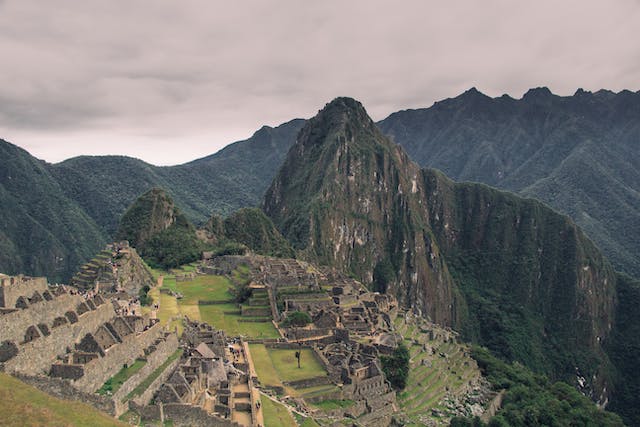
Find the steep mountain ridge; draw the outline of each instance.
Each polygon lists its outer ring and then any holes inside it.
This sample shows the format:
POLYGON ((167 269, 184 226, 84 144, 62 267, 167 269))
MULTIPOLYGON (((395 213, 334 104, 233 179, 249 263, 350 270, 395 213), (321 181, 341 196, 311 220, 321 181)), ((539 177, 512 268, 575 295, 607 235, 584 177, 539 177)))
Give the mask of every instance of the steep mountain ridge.
POLYGON ((115 233, 121 215, 136 198, 153 187, 164 188, 180 207, 190 221, 196 224, 204 223, 213 212, 226 215, 242 207, 258 205, 265 191, 304 120, 295 119, 274 128, 265 125, 253 134, 251 138, 231 144, 214 154, 182 165, 161 167, 152 165, 137 159, 121 156, 79 156, 48 167, 68 196, 79 204, 109 234, 115 233))
POLYGON ((358 102, 348 98, 338 98, 307 123, 265 196, 264 210, 282 232, 307 259, 341 268, 368 282, 372 282, 376 264, 390 262, 394 268, 395 278, 389 284, 389 291, 394 292, 402 302, 422 311, 438 323, 449 325, 454 323, 452 307, 453 295, 452 281, 437 245, 429 235, 428 220, 418 208, 421 183, 419 168, 409 160, 406 154, 383 136, 358 102))
POLYGON ((136 248, 143 248, 148 240, 153 236, 169 228, 178 222, 186 222, 186 218, 178 210, 173 201, 163 189, 159 188, 152 188, 137 199, 127 210, 121 219, 119 228, 116 234, 117 240, 128 240, 131 245, 136 248))
POLYGON ((616 277, 611 266, 571 220, 534 200, 527 200, 477 184, 456 184, 437 171, 421 169, 408 158, 404 151, 383 136, 358 102, 347 98, 337 98, 306 124, 265 196, 264 210, 306 259, 344 269, 367 283, 374 282, 381 266, 390 265, 391 273, 383 282, 386 291, 394 293, 403 304, 416 309, 437 322, 461 329, 468 338, 487 346, 509 360, 518 360, 538 371, 576 383, 576 373, 587 378, 585 388, 596 400, 606 401, 611 380, 609 362, 602 348, 612 328, 616 277))
POLYGON ((62 188, 52 176, 45 163, 36 159, 24 150, 0 139, 0 272, 11 274, 25 273, 33 275, 47 275, 52 282, 59 282, 68 279, 80 264, 95 254, 106 243, 106 238, 97 225, 75 202, 66 196, 62 188))
POLYGON ((226 215, 241 207, 258 205, 265 190, 304 121, 296 119, 274 128, 264 126, 249 139, 232 144, 212 155, 183 165, 164 167, 153 166, 140 160, 122 156, 81 156, 56 164, 49 164, 32 156, 24 150, 4 140, 0 140, 0 209, 2 220, 0 231, 0 271, 11 274, 45 275, 53 281, 66 282, 88 260, 115 236, 121 216, 137 197, 154 187, 165 188, 191 222, 204 223, 213 212, 226 215))
POLYGON ((495 99, 482 94, 474 88, 457 97, 438 102, 429 108, 399 111, 378 123, 383 132, 405 148, 413 160, 425 167, 437 168, 456 181, 481 182, 541 200, 573 218, 610 258, 617 268, 635 275, 640 274, 640 247, 636 238, 640 233, 640 161, 637 148, 640 137, 640 92, 622 91, 618 93, 603 90, 593 93, 579 90, 572 96, 563 97, 552 94, 548 88, 532 88, 520 100, 504 95, 495 99))

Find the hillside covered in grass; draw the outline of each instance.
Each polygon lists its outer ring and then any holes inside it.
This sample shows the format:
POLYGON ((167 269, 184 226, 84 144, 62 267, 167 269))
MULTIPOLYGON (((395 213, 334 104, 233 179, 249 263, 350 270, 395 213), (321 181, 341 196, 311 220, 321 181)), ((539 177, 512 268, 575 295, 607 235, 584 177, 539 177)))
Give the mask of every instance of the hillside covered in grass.
POLYGON ((0 373, 0 398, 2 410, 0 416, 0 424, 9 427, 69 426, 80 427, 123 427, 127 425, 118 421, 86 404, 66 401, 52 397, 31 386, 3 373, 0 373))

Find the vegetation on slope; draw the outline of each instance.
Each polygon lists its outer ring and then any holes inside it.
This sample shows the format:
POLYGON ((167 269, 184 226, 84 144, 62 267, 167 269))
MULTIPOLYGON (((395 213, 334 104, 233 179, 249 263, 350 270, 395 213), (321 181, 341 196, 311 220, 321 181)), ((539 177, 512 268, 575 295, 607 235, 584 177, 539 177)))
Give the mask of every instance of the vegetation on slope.
POLYGON ((437 102, 431 108, 401 111, 378 123, 382 130, 405 148, 412 158, 423 167, 437 168, 455 180, 481 182, 539 199, 572 217, 611 259, 616 268, 636 276, 640 275, 640 241, 636 238, 640 232, 640 159, 637 148, 640 137, 640 92, 623 91, 617 94, 604 90, 592 93, 579 90, 574 96, 562 97, 554 95, 546 88, 531 89, 520 101, 509 97, 490 98, 473 89, 455 98, 437 102))
POLYGON ((174 204, 172 199, 161 189, 154 188, 139 197, 125 213, 122 218, 116 237, 121 240, 128 240, 131 245, 137 249, 148 264, 153 267, 166 269, 173 268, 199 259, 202 251, 202 246, 196 235, 196 230, 174 204))
POLYGON ((224 220, 224 235, 226 239, 240 243, 245 245, 255 252, 264 255, 277 257, 290 258, 295 257, 295 253, 289 243, 276 228, 270 218, 265 215, 263 211, 257 208, 244 208, 235 212, 224 220))
MULTIPOLYGON (((574 387, 562 382, 553 383, 545 375, 537 375, 518 363, 508 364, 498 359, 485 349, 478 347, 473 347, 473 356, 477 361, 480 368, 497 391, 505 390, 501 409, 490 421, 488 426, 510 426, 514 427, 539 426, 624 426, 622 420, 615 414, 600 409, 589 399, 577 391, 574 387)), ((477 420, 458 419, 453 420, 450 425, 460 427, 485 425, 477 420)))
POLYGON ((105 236, 96 224, 75 202, 65 195, 63 189, 49 172, 47 165, 31 156, 25 151, 3 140, 0 140, 0 271, 9 274, 21 273, 37 276, 46 275, 51 282, 66 282, 81 264, 98 252, 106 242, 105 236))
POLYGON ((619 414, 628 425, 640 425, 640 371, 638 367, 640 355, 640 310, 640 281, 632 279, 625 275, 619 274, 617 284, 617 293, 618 305, 616 311, 615 321, 609 342, 606 348, 609 355, 617 370, 617 376, 614 385, 614 393, 608 409, 619 414))
POLYGON ((151 267, 165 269, 174 268, 194 261, 200 259, 203 247, 201 243, 197 238, 194 227, 183 219, 179 219, 168 228, 152 236, 142 250, 141 254, 151 267))
POLYGON ((408 348, 406 347, 404 343, 400 343, 391 356, 381 355, 380 359, 383 371, 387 379, 396 390, 401 390, 405 388, 409 374, 409 368, 410 356, 408 348))
POLYGON ((458 306, 459 327, 467 339, 489 347, 495 354, 506 360, 517 360, 537 372, 543 372, 553 378, 575 382, 576 369, 587 378, 598 377, 592 390, 584 390, 602 402, 606 398, 598 394, 611 379, 610 364, 596 337, 605 337, 614 314, 616 276, 612 268, 589 239, 566 217, 531 199, 525 199, 478 184, 454 184, 436 171, 424 171, 427 186, 439 197, 428 197, 427 202, 431 209, 432 229, 464 299, 458 306))
POLYGON ((2 419, 1 424, 8 427, 13 426, 50 426, 123 427, 127 425, 120 422, 86 404, 61 400, 50 396, 39 390, 3 373, 0 373, 0 398, 2 410, 1 415, 2 419))

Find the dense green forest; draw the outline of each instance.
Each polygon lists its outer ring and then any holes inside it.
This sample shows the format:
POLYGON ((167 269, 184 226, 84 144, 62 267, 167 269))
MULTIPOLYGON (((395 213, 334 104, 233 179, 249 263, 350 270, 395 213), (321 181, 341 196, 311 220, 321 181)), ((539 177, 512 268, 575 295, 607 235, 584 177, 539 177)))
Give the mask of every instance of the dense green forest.
MULTIPOLYGON (((472 355, 496 392, 504 391, 501 410, 487 423, 491 427, 573 426, 571 427, 587 426, 599 427, 624 425, 619 416, 611 412, 601 410, 588 398, 583 395, 570 385, 563 382, 552 382, 546 376, 534 373, 519 363, 507 363, 495 357, 486 349, 477 346, 473 348, 472 355)), ((486 425, 479 420, 456 418, 451 421, 451 427, 473 427, 486 425)))

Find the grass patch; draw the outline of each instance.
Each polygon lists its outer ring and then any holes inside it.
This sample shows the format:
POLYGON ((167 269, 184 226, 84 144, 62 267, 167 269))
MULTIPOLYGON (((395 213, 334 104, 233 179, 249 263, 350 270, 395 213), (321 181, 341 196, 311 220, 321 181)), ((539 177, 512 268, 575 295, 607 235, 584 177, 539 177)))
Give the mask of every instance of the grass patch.
MULTIPOLYGON (((211 275, 200 275, 192 280, 176 282, 175 276, 164 276, 163 288, 170 289, 183 295, 181 299, 158 292, 154 289, 150 292, 155 301, 160 301, 160 309, 157 316, 163 324, 168 323, 170 319, 181 315, 191 319, 205 322, 216 328, 223 330, 227 335, 234 336, 242 335, 251 338, 280 338, 279 334, 271 322, 240 322, 239 320, 246 320, 257 319, 257 317, 242 317, 238 305, 233 302, 233 297, 229 290, 232 284, 226 277, 211 275), (206 301, 230 301, 226 304, 198 305, 199 300, 206 301)), ((177 324, 180 333, 182 328, 182 324, 177 324)), ((265 320, 262 316, 259 320, 265 320)))
POLYGON ((306 388, 298 389, 295 390, 297 394, 304 398, 311 397, 317 397, 329 394, 334 392, 339 391, 338 387, 333 384, 328 384, 306 388))
POLYGON ((297 423, 292 417, 288 410, 282 405, 273 401, 268 398, 263 396, 261 399, 264 421, 265 426, 271 427, 272 426, 293 427, 297 427, 297 423))
POLYGON ((63 400, 55 398, 4 373, 0 373, 0 399, 2 411, 2 425, 11 427, 26 426, 51 426, 124 427, 128 425, 120 422, 84 403, 63 400))
POLYGON ((142 394, 150 386, 152 382, 156 380, 167 367, 168 366, 182 355, 182 349, 178 349, 178 350, 168 357, 166 361, 151 374, 140 383, 132 392, 127 395, 126 399, 130 399, 134 397, 142 394))
POLYGON ((96 393, 103 395, 116 393, 122 385, 125 382, 132 376, 136 373, 146 364, 146 360, 137 359, 131 366, 125 367, 115 375, 111 378, 106 381, 103 385, 96 393))
POLYGON ((228 290, 231 284, 227 278, 223 276, 207 275, 200 275, 191 280, 176 282, 178 292, 183 294, 183 301, 187 304, 197 304, 199 300, 227 300, 232 301, 233 297, 228 290))
POLYGON ((175 291, 177 291, 177 282, 174 275, 164 275, 163 280, 163 286, 161 287, 175 291))
POLYGON ((300 427, 319 427, 319 425, 313 418, 309 417, 307 417, 300 423, 300 427))
POLYGON ((239 314, 230 314, 240 312, 236 304, 217 304, 215 305, 204 305, 198 306, 201 320, 217 328, 224 330, 228 335, 232 336, 243 335, 252 338, 279 338, 280 336, 278 332, 270 321, 266 322, 242 322, 239 320, 248 320, 253 318, 245 316, 245 318, 239 314))
POLYGON ((304 348, 300 350, 301 352, 301 367, 297 368, 297 360, 295 356, 296 349, 267 349, 268 354, 279 377, 282 381, 294 381, 322 376, 326 376, 327 374, 322 365, 318 362, 313 354, 311 349, 304 348))
POLYGON ((268 386, 283 386, 277 372, 274 367, 266 347, 262 344, 250 344, 249 347, 258 378, 263 385, 268 386))

